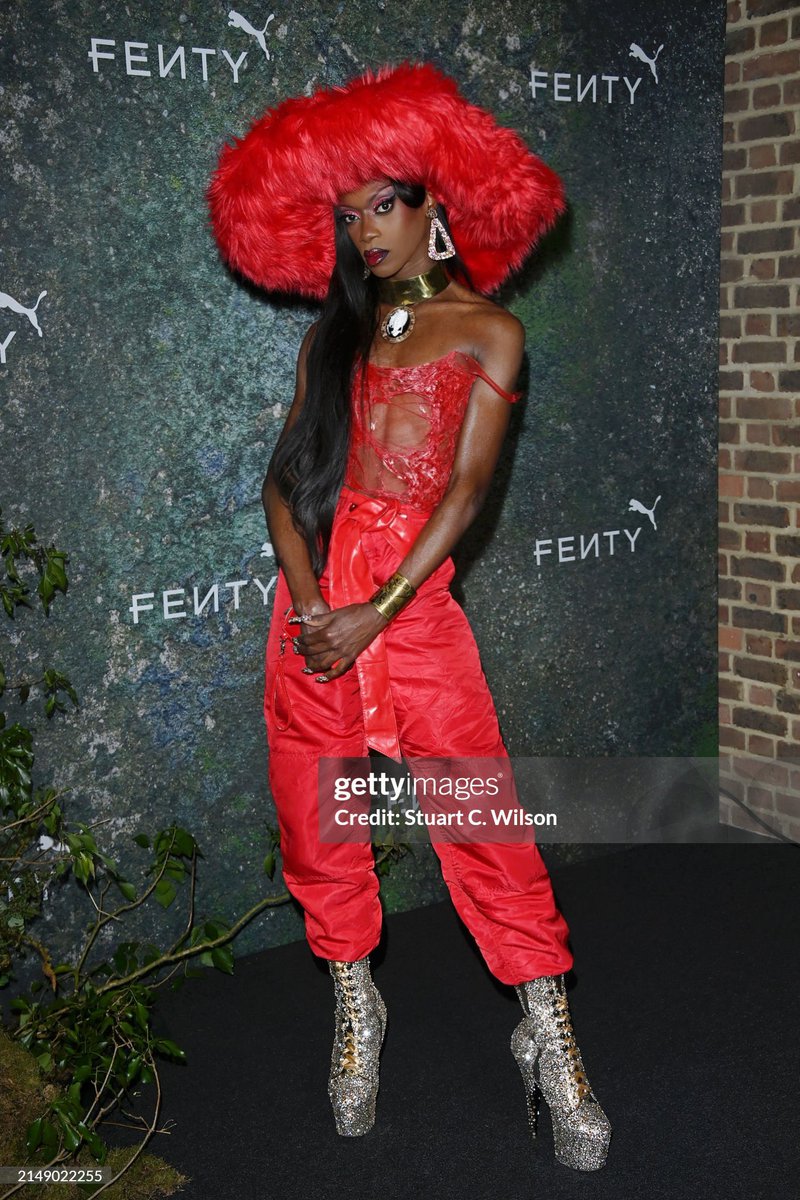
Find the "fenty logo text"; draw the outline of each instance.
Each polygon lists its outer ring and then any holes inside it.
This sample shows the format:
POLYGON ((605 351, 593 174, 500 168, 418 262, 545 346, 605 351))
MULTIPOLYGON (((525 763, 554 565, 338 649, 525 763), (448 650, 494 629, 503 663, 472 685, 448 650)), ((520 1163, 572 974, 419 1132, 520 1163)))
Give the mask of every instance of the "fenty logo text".
MULTIPOLYGON (((611 104, 627 96, 631 106, 635 103, 636 93, 644 78, 641 74, 631 79, 627 75, 608 72, 600 73, 596 71, 591 73, 541 69, 530 64, 530 86, 532 99, 536 102, 540 93, 550 93, 553 101, 563 103, 597 103, 601 101, 611 104)), ((656 85, 658 81, 656 61, 665 45, 660 45, 651 59, 638 43, 630 43, 628 55, 649 68, 656 85)))

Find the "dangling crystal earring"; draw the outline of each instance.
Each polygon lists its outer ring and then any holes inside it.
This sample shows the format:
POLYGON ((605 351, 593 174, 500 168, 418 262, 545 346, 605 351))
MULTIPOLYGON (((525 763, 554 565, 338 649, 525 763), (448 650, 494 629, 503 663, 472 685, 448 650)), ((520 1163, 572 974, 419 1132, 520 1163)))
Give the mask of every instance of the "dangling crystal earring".
POLYGON ((363 269, 363 278, 364 280, 368 279, 371 273, 369 268, 366 264, 363 269))
POLYGON ((430 206, 426 214, 431 220, 430 233, 428 247, 428 256, 433 260, 444 260, 455 256, 456 252, 455 247, 445 227, 439 218, 434 206, 430 206), (440 236, 445 250, 436 250, 436 243, 437 232, 440 236))

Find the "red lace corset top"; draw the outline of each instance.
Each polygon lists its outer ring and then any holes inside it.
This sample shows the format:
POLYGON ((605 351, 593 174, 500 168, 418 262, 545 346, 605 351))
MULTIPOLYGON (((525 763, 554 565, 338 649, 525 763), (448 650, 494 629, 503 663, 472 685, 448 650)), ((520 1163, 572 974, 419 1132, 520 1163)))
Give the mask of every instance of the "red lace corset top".
POLYGON ((521 393, 506 393, 484 371, 476 359, 456 349, 432 362, 409 366, 381 366, 368 361, 364 383, 362 367, 356 368, 351 399, 351 433, 344 485, 374 497, 400 499, 410 508, 430 512, 440 501, 446 489, 469 396, 476 377, 481 378, 509 403, 518 399, 521 393))

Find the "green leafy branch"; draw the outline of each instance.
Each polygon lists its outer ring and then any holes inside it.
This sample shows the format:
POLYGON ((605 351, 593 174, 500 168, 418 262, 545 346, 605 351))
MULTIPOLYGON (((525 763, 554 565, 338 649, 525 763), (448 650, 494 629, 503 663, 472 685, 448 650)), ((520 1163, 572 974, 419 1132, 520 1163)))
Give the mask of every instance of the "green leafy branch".
POLYGON ((66 553, 53 546, 43 547, 39 542, 33 526, 29 524, 22 530, 14 528, 6 531, 2 518, 2 509, 0 509, 0 555, 3 561, 4 577, 0 574, 0 598, 7 615, 13 620, 17 606, 30 607, 31 592, 29 584, 20 576, 19 563, 30 563, 39 577, 36 590, 45 613, 49 615, 50 606, 57 590, 66 594, 68 585, 65 567, 68 560, 66 553))
MULTIPOLYGON (((46 1168, 74 1158, 85 1149, 98 1163, 106 1162, 107 1152, 100 1126, 139 1086, 152 1085, 155 1094, 150 1118, 133 1117, 142 1136, 128 1161, 106 1183, 80 1185, 87 1194, 98 1195, 112 1186, 139 1157, 157 1129, 161 1107, 160 1059, 183 1061, 183 1049, 153 1030, 153 1011, 159 988, 180 986, 199 966, 234 973, 233 941, 262 911, 289 902, 287 889, 263 897, 232 924, 219 918, 196 920, 196 883, 202 852, 191 833, 174 824, 153 835, 138 833, 132 841, 150 856, 136 884, 100 845, 97 832, 104 823, 69 822, 62 803, 69 790, 35 786, 33 731, 0 712, 0 989, 16 983, 15 966, 33 954, 43 975, 12 1000, 16 1038, 34 1058, 44 1079, 47 1105, 27 1128, 26 1146, 29 1157, 46 1168), (46 903, 72 882, 91 906, 92 918, 70 962, 59 962, 34 930, 46 903), (133 913, 152 903, 169 910, 180 896, 186 907, 179 931, 165 947, 118 937, 133 913)), ((52 546, 41 547, 33 528, 5 530, 0 511, 0 599, 10 620, 37 596, 46 617, 57 591, 67 594, 66 554, 52 546)), ((34 689, 41 690, 46 717, 67 711, 66 698, 76 707, 79 700, 68 678, 50 667, 35 679, 9 679, 0 661, 0 701, 13 691, 23 706, 34 689)), ((411 848, 390 836, 376 843, 376 869, 384 875, 411 848)), ((273 881, 280 849, 278 830, 269 825, 262 872, 273 881)), ((2 1200, 20 1190, 18 1184, 3 1194, 2 1200)))
MULTIPOLYGON (((47 864, 53 880, 72 875, 93 904, 94 918, 73 962, 53 965, 47 952, 41 953, 43 970, 49 984, 50 998, 36 998, 43 984, 33 984, 30 996, 16 998, 10 1005, 17 1018, 16 1038, 31 1052, 45 1076, 60 1087, 60 1094, 28 1129, 27 1150, 32 1157, 47 1159, 47 1167, 62 1162, 84 1146, 101 1163, 108 1153, 97 1128, 137 1084, 156 1084, 154 1111, 134 1157, 141 1152, 157 1127, 161 1098, 157 1061, 160 1056, 182 1062, 185 1053, 171 1040, 154 1035, 151 1015, 157 991, 172 979, 174 985, 184 982, 191 959, 230 974, 234 970, 233 940, 260 912, 288 901, 288 891, 264 897, 233 924, 217 919, 195 924, 195 885, 200 849, 192 835, 174 824, 151 839, 144 833, 134 839, 141 849, 151 850, 151 860, 138 887, 122 874, 116 861, 99 849, 93 831, 83 823, 71 830, 61 816, 49 826, 59 838, 47 864), (110 960, 90 961, 102 929, 152 900, 165 909, 171 907, 185 884, 186 914, 180 933, 166 949, 127 940, 117 945, 110 960)), ((19 950, 32 943, 23 921, 16 929, 19 950)), ((0 828, 0 844, 10 826, 19 832, 19 817, 0 828)), ((38 809, 35 820, 41 822, 54 814, 38 809)), ((270 832, 270 855, 275 855, 274 833, 270 832)))

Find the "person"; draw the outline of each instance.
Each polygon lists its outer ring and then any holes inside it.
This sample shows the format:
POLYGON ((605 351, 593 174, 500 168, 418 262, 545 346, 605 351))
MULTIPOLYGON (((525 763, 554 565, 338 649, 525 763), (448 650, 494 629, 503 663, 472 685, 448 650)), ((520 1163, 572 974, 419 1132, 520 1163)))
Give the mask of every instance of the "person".
MULTIPOLYGON (((368 965, 382 928, 371 843, 321 839, 316 781, 321 757, 368 757, 370 750, 410 763, 451 756, 508 758, 468 618, 448 590, 455 571, 450 554, 482 506, 503 443, 524 348, 524 330, 518 319, 488 298, 566 207, 560 180, 514 133, 462 97, 454 82, 427 63, 372 70, 340 87, 285 101, 256 121, 244 138, 224 148, 208 192, 214 232, 227 263, 262 287, 325 300, 299 349, 294 398, 264 481, 262 499, 279 570, 266 653, 264 710, 268 736, 270 784, 278 816, 285 882, 303 909, 308 943, 330 965, 336 1004, 329 1091, 339 1134, 364 1135, 374 1124, 386 1011, 368 965)), ((534 844, 447 840, 431 838, 454 904, 496 978, 516 988, 524 1013, 510 1044, 524 1080, 533 1134, 540 1094, 551 1110, 557 1159, 575 1169, 596 1170, 606 1161, 611 1127, 591 1088, 574 1035, 563 975, 572 966, 567 927, 534 844)))

